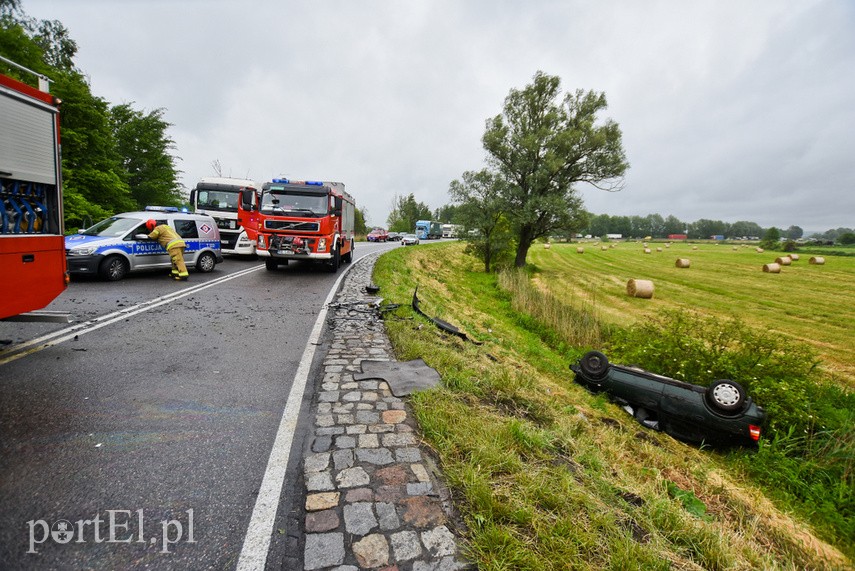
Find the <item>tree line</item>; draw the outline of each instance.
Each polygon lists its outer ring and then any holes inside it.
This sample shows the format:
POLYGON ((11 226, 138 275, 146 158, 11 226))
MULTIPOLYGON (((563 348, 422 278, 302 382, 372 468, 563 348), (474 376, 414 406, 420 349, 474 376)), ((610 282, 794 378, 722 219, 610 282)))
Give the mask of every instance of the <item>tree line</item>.
MULTIPOLYGON (((182 202, 181 186, 178 181, 177 157, 172 154, 176 145, 165 132, 171 125, 164 118, 165 110, 161 108, 148 111, 137 109, 132 102, 114 105, 93 94, 86 78, 73 62, 78 46, 60 21, 31 19, 22 9, 20 0, 0 0, 0 54, 21 65, 48 77, 51 81, 51 93, 61 100, 60 119, 65 225, 72 230, 119 212, 139 209, 149 204, 180 206, 182 202)), ((34 79, 17 69, 0 62, 0 72, 31 85, 34 79)))

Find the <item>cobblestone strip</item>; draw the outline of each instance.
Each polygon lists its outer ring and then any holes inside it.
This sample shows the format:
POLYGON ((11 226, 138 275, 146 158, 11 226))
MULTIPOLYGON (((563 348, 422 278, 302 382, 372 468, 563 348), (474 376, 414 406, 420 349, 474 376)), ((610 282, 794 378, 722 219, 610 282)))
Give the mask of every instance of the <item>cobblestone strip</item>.
POLYGON ((392 395, 385 382, 376 380, 354 381, 352 372, 359 372, 362 359, 391 360, 392 351, 382 323, 369 303, 378 299, 365 293, 377 257, 373 255, 361 259, 349 273, 330 311, 329 325, 333 336, 331 348, 324 362, 322 384, 318 392, 314 434, 304 458, 304 477, 306 485, 304 570, 332 569, 339 571, 355 571, 359 569, 382 569, 388 571, 441 571, 469 568, 460 558, 455 537, 449 528, 440 486, 435 478, 428 458, 420 449, 414 423, 403 400, 392 395))

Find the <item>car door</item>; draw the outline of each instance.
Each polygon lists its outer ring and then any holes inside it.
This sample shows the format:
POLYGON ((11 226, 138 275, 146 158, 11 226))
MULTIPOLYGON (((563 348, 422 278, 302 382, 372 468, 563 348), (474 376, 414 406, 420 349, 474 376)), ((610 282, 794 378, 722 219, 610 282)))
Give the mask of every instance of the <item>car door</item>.
POLYGON ((199 234, 195 219, 189 218, 180 218, 176 217, 173 221, 174 228, 178 234, 184 241, 186 245, 184 253, 185 264, 190 265, 194 265, 197 254, 199 250, 199 234))
MULTIPOLYGON (((166 267, 170 266, 170 259, 166 250, 161 246, 157 240, 147 239, 137 239, 137 236, 150 234, 143 221, 138 226, 125 236, 124 240, 130 243, 131 253, 129 257, 132 270, 160 267, 166 267)), ((162 219, 156 221, 158 225, 167 223, 162 219)))

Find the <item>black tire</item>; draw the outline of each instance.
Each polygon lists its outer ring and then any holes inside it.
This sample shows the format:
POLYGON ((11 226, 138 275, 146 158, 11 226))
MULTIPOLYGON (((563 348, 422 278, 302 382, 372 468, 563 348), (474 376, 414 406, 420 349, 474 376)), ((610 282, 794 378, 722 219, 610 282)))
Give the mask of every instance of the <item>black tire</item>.
POLYGON ((265 266, 268 271, 275 271, 278 267, 278 262, 276 259, 270 258, 266 258, 265 261, 265 266))
POLYGON ((101 278, 107 281, 118 281, 122 279, 128 274, 130 269, 128 261, 123 257, 119 255, 112 255, 104 259, 101 263, 99 267, 98 273, 101 278))
POLYGON ((724 412, 730 413, 741 409, 745 402, 746 398, 746 394, 744 390, 738 383, 725 379, 720 380, 715 380, 707 389, 706 396, 708 403, 713 407, 724 412))
POLYGON ((216 258, 213 253, 209 252, 204 252, 197 258, 195 268, 197 272, 204 273, 209 273, 213 271, 215 267, 216 263, 216 258))
POLYGON ((334 273, 338 271, 341 261, 340 247, 336 246, 332 253, 332 257, 328 263, 328 269, 330 273, 334 273))
POLYGON ((598 351, 590 351, 584 355, 580 361, 580 366, 584 375, 592 379, 600 379, 605 376, 610 366, 608 360, 604 354, 598 351))

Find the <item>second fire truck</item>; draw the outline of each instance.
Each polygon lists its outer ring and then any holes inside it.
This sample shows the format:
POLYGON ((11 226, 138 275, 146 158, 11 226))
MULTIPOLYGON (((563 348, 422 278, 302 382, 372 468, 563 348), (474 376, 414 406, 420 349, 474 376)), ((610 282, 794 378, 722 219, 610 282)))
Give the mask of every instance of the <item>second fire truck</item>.
POLYGON ((250 238, 256 242, 256 254, 265 260, 266 268, 272 271, 292 260, 304 260, 324 263, 331 272, 336 272, 342 262, 352 262, 354 245, 355 201, 346 191, 343 183, 333 182, 294 180, 278 178, 262 185, 261 192, 247 189, 242 192, 238 215, 240 221, 250 238))

